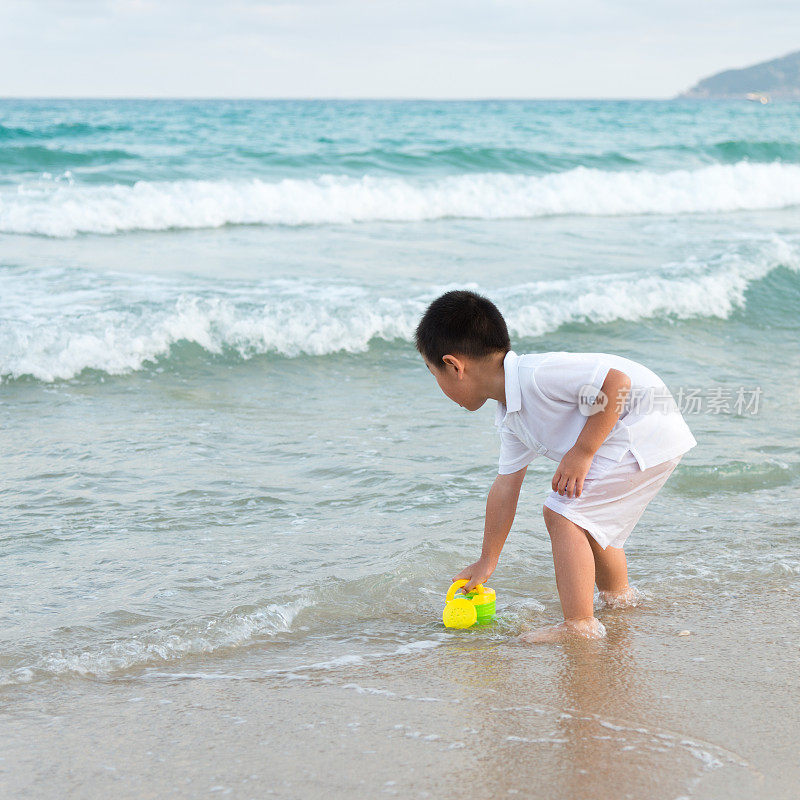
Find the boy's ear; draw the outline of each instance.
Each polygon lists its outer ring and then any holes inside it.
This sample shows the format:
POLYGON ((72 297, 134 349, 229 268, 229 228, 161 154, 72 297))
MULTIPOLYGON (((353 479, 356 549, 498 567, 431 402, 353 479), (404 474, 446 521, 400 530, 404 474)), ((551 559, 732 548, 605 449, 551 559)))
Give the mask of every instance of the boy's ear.
POLYGON ((456 374, 459 379, 463 378, 465 364, 463 359, 450 354, 447 354, 442 357, 442 360, 446 366, 450 366, 455 370, 456 374))

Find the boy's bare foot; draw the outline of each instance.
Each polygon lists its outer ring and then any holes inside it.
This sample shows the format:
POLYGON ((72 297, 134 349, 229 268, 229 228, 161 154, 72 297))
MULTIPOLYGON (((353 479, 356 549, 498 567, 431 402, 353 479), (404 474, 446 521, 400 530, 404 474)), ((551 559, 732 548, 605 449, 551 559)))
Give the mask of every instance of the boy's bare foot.
POLYGON ((578 636, 583 638, 598 639, 605 636, 606 630, 602 623, 593 616, 583 619, 566 620, 558 625, 547 626, 536 630, 526 632, 518 636, 518 640, 527 643, 549 643, 558 642, 570 637, 578 636))
POLYGON ((620 591, 599 591, 599 599, 605 606, 614 609, 618 609, 634 607, 638 604, 641 598, 641 593, 634 587, 629 586, 620 591))

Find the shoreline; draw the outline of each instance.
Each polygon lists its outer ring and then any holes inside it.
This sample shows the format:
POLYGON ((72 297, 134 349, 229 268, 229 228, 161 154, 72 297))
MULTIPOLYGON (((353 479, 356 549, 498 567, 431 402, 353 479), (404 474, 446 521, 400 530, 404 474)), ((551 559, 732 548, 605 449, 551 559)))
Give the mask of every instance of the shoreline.
POLYGON ((577 641, 555 646, 533 646, 463 637, 410 658, 347 666, 303 677, 257 676, 258 664, 270 657, 267 649, 205 661, 190 672, 98 680, 78 678, 3 691, 2 731, 6 745, 2 779, 6 794, 17 798, 98 797, 275 797, 298 798, 393 795, 437 798, 456 791, 569 800, 592 796, 674 797, 790 800, 800 775, 792 760, 800 726, 790 712, 800 699, 796 684, 797 646, 786 652, 792 631, 776 622, 792 620, 795 588, 756 597, 743 590, 719 609, 700 612, 701 597, 672 614, 650 607, 602 613, 609 635, 602 642, 577 641), (676 635, 686 619, 694 619, 691 636, 676 635), (774 627, 763 625, 763 610, 770 601, 774 627))

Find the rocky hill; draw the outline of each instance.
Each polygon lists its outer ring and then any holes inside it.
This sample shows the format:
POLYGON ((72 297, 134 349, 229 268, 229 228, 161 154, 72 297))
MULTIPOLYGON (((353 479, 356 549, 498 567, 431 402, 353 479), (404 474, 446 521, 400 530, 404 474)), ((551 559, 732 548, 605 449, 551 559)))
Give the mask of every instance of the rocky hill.
POLYGON ((782 57, 744 68, 727 70, 705 78, 678 97, 697 98, 747 98, 748 94, 752 95, 757 94, 773 99, 783 99, 800 100, 800 50, 782 57))

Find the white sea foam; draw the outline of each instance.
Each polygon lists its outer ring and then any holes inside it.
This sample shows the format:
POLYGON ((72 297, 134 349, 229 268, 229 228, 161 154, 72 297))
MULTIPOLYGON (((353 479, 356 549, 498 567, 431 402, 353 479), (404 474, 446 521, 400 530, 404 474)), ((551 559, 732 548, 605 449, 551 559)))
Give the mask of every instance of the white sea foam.
POLYGON ((72 378, 87 369, 118 375, 140 369, 144 364, 169 355, 173 346, 181 342, 196 344, 212 355, 231 351, 243 358, 270 353, 290 356, 366 351, 371 339, 410 339, 424 302, 364 296, 343 300, 333 297, 320 303, 279 298, 257 306, 245 295, 239 300, 180 292, 176 298, 156 305, 141 303, 123 310, 73 314, 65 307, 63 315, 27 314, 21 319, 0 321, 0 379, 29 375, 46 382, 72 378))
MULTIPOLYGON (((270 606, 260 611, 243 615, 233 615, 233 619, 211 620, 196 630, 156 630, 147 635, 80 650, 51 652, 39 658, 32 667, 14 669, 0 676, 0 686, 27 683, 39 676, 79 675, 104 677, 114 673, 148 665, 179 662, 184 656, 217 652, 224 648, 247 645, 259 637, 270 636, 290 628, 291 620, 304 605, 300 600, 285 606, 270 606)), ((310 663, 284 669, 267 669, 265 673, 296 680, 306 680, 308 673, 335 671, 344 668, 361 666, 384 659, 419 654, 442 645, 446 639, 444 635, 438 639, 418 640, 399 645, 393 650, 362 653, 350 653, 324 661, 310 663)), ((148 678, 224 680, 241 680, 236 676, 223 673, 149 672, 148 678)), ((356 688, 360 691, 376 693, 380 690, 362 689, 355 684, 347 684, 345 688, 356 688)), ((410 698, 431 701, 437 698, 410 698)))
POLYGON ((81 233, 116 234, 124 231, 211 228, 232 224, 282 225, 339 224, 373 221, 417 221, 450 218, 500 219, 566 215, 607 215, 670 214, 782 208, 800 204, 800 164, 740 162, 728 165, 718 164, 694 170, 663 171, 606 171, 581 167, 566 172, 543 175, 493 173, 458 175, 426 180, 397 177, 323 175, 314 179, 219 181, 138 182, 133 185, 89 186, 83 185, 25 186, 0 194, 0 232, 68 237, 81 233))
MULTIPOLYGON (((154 630, 136 637, 84 649, 54 651, 42 656, 32 666, 30 679, 35 674, 59 675, 71 673, 81 675, 106 675, 113 672, 147 664, 168 662, 190 654, 211 653, 225 648, 245 645, 258 637, 271 636, 289 630, 296 615, 312 602, 305 599, 298 599, 286 604, 271 604, 252 610, 235 611, 188 626, 154 630)), ((17 670, 0 680, 0 684, 25 682, 17 670)))
MULTIPOLYGON (((0 381, 28 376, 47 382, 73 378, 88 369, 114 375, 128 373, 170 356, 178 343, 191 343, 214 355, 230 353, 244 359, 263 354, 290 356, 365 352, 373 340, 410 340, 425 305, 448 286, 436 286, 423 294, 393 297, 360 287, 287 280, 218 286, 191 279, 173 281, 65 270, 0 271, 0 291, 4 312, 0 322, 0 381)), ((744 304, 747 287, 781 265, 800 272, 800 257, 795 247, 778 238, 763 241, 746 253, 734 249, 707 263, 695 259, 667 264, 647 276, 637 273, 581 276, 567 280, 540 281, 490 291, 471 283, 468 287, 484 292, 500 305, 514 338, 540 336, 568 323, 595 323, 652 318, 728 317, 744 304)))
POLYGON ((416 654, 441 646, 445 638, 427 640, 419 640, 406 643, 389 652, 375 652, 360 654, 348 654, 325 661, 313 663, 293 668, 292 672, 319 671, 334 670, 343 667, 363 665, 375 660, 400 656, 416 654))
POLYGON ((509 328, 518 335, 528 336, 542 335, 570 322, 606 323, 618 320, 636 321, 642 319, 672 316, 677 318, 708 317, 728 318, 736 309, 745 307, 745 294, 749 286, 780 265, 800 272, 800 253, 783 240, 776 239, 769 243, 757 255, 745 256, 733 250, 706 264, 691 258, 684 262, 667 264, 653 274, 592 276, 576 279, 534 283, 505 289, 497 294, 497 299, 511 309, 506 316, 509 328))
MULTIPOLYGON (((179 620, 145 629, 110 641, 98 640, 92 643, 75 643, 63 648, 43 649, 36 656, 20 659, 28 662, 0 671, 0 685, 28 683, 39 678, 65 675, 106 676, 121 671, 144 667, 158 667, 181 663, 186 656, 217 653, 228 649, 246 647, 261 640, 266 642, 279 634, 292 632, 297 615, 319 608, 319 599, 305 592, 288 602, 239 607, 193 620, 179 620)), ((264 669, 265 673, 288 679, 305 680, 309 673, 321 673, 361 666, 380 659, 417 655, 442 645, 450 637, 446 632, 436 637, 399 643, 389 651, 350 652, 320 661, 310 660, 292 667, 264 669)), ((149 673, 148 677, 224 679, 230 676, 215 672, 159 671, 149 673)))

